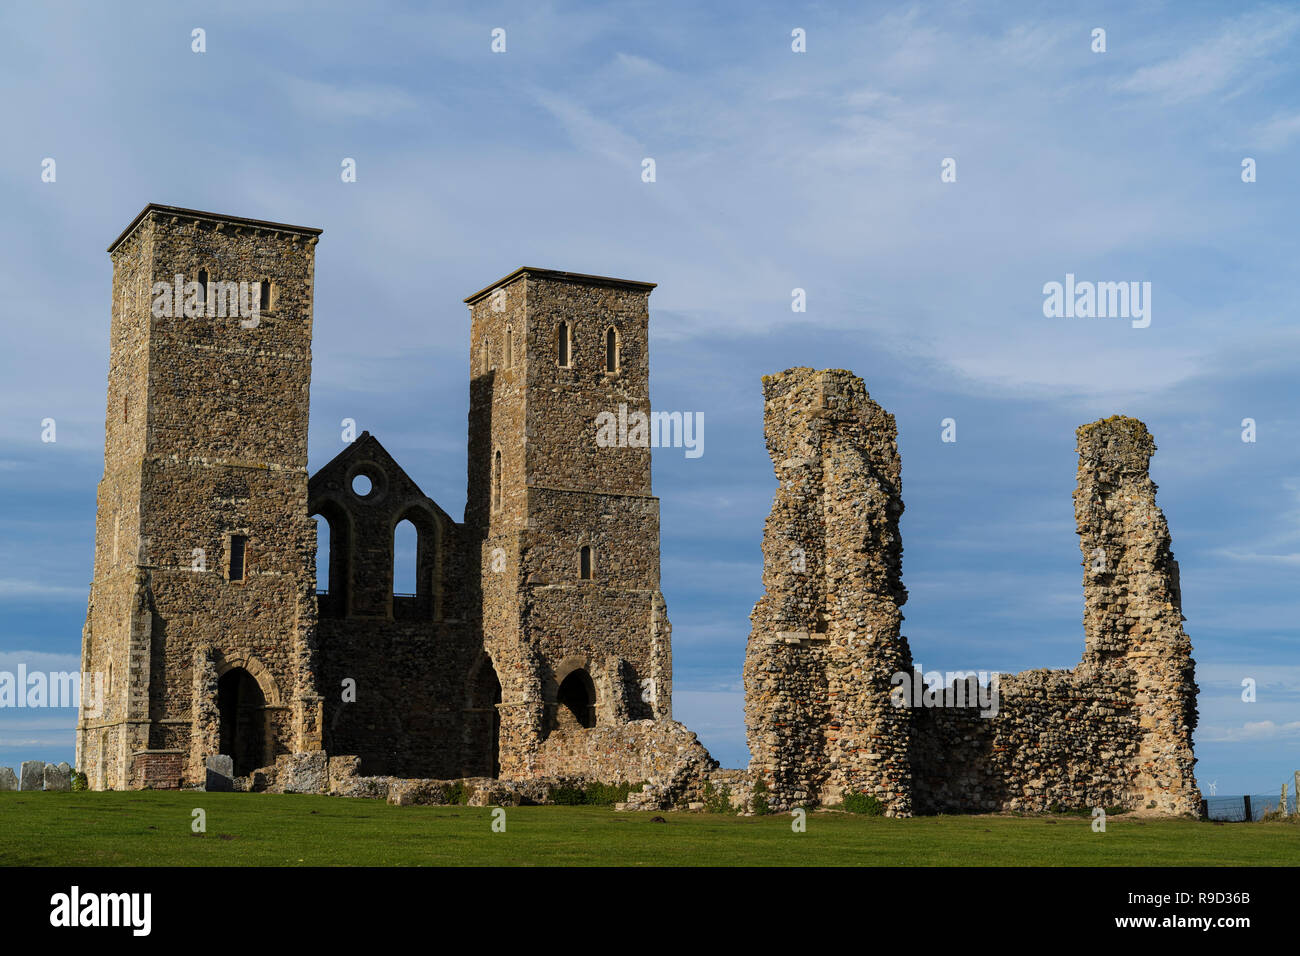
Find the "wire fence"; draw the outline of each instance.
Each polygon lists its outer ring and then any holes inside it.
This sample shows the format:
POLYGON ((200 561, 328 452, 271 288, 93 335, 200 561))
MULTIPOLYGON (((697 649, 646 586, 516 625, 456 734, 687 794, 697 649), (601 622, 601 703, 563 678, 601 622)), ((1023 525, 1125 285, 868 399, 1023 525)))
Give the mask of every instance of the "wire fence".
MULTIPOLYGON (((1202 802, 1202 814, 1209 820, 1227 822, 1240 822, 1255 821, 1278 808, 1280 801, 1280 792, 1269 795, 1263 794, 1232 796, 1217 796, 1204 798, 1202 802)), ((1295 795, 1288 792, 1286 813, 1293 814, 1297 812, 1295 795)))

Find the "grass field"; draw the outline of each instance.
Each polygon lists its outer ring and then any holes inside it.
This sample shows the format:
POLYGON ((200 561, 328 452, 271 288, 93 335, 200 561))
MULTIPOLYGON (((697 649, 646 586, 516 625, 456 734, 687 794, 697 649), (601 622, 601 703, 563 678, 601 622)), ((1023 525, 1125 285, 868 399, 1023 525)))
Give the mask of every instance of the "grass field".
POLYGON ((1300 862, 1300 826, 1284 823, 1221 824, 1111 816, 1105 834, 1092 832, 1090 818, 1077 816, 1032 817, 978 816, 928 817, 900 820, 826 812, 808 814, 805 833, 792 833, 790 816, 739 817, 692 813, 617 813, 607 808, 550 806, 506 808, 506 832, 491 832, 492 809, 468 807, 393 807, 379 801, 314 796, 183 792, 69 793, 0 793, 0 865, 134 865, 191 866, 222 865, 322 866, 345 865, 937 865, 1295 865, 1300 862), (206 834, 193 834, 190 825, 195 807, 206 811, 206 834))

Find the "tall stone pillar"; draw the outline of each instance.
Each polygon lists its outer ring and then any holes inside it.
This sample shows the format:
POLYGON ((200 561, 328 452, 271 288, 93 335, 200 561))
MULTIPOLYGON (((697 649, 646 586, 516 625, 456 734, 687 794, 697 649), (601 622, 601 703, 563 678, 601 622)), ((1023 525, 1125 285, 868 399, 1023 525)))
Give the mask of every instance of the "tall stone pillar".
POLYGON ((1077 429, 1078 473, 1074 502, 1084 568, 1086 667, 1130 669, 1135 679, 1135 715, 1139 728, 1139 747, 1130 770, 1134 807, 1173 814, 1197 814, 1201 796, 1195 782, 1192 734, 1197 720, 1195 682, 1190 640, 1184 631, 1178 566, 1173 556, 1167 523, 1155 500, 1156 488, 1147 471, 1156 444, 1144 424, 1133 418, 1115 416, 1077 429))
POLYGON ((890 704, 891 676, 910 669, 910 653, 900 631, 906 592, 901 583, 900 470, 894 418, 871 400, 861 379, 844 370, 817 371, 797 367, 764 379, 766 440, 779 483, 763 539, 765 593, 751 615, 752 628, 745 661, 746 717, 752 769, 766 781, 776 810, 807 802, 838 803, 848 791, 875 795, 893 816, 911 813, 911 774, 908 759, 909 713, 890 704))

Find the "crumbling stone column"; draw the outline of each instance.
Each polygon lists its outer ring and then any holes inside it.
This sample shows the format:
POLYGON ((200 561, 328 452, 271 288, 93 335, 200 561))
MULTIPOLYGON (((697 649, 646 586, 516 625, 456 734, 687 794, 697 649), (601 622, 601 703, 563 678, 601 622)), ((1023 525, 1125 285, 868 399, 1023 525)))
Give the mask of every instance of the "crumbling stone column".
POLYGON ((1081 670, 1130 669, 1135 680, 1135 704, 1140 744, 1130 774, 1134 807, 1176 814, 1197 814, 1200 798, 1193 771, 1192 733, 1196 724, 1196 693, 1190 638, 1184 633, 1178 565, 1173 556, 1167 523, 1155 500, 1156 487, 1147 470, 1156 444, 1144 424, 1133 418, 1115 416, 1077 429, 1078 483, 1074 496, 1077 526, 1084 567, 1086 648, 1081 670))
POLYGON ((890 676, 910 669, 910 653, 899 631, 906 592, 901 583, 900 470, 894 419, 869 397, 861 379, 846 371, 796 368, 764 379, 766 439, 779 483, 763 539, 765 593, 751 614, 752 628, 745 664, 746 716, 752 771, 766 780, 775 810, 813 801, 836 803, 849 791, 876 795, 892 816, 911 813, 908 713, 890 704, 890 676))

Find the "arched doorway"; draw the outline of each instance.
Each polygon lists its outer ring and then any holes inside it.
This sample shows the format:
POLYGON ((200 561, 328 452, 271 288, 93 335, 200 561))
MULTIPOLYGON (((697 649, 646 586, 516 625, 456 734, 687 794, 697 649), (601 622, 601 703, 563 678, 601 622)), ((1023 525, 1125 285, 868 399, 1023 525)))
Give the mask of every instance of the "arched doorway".
POLYGON ((490 660, 485 655, 471 684, 469 706, 475 717, 476 732, 471 744, 469 776, 483 775, 495 778, 500 776, 500 712, 498 706, 502 699, 502 687, 490 660))
POLYGON ((556 699, 557 705, 556 725, 559 730, 578 728, 590 728, 595 726, 595 689, 591 678, 586 670, 579 668, 567 675, 559 686, 556 699))
POLYGON ((266 698, 256 679, 241 666, 226 671, 218 680, 218 707, 220 724, 219 753, 231 756, 235 776, 244 776, 261 767, 266 766, 267 734, 266 698))

